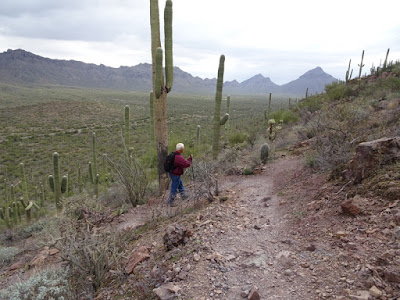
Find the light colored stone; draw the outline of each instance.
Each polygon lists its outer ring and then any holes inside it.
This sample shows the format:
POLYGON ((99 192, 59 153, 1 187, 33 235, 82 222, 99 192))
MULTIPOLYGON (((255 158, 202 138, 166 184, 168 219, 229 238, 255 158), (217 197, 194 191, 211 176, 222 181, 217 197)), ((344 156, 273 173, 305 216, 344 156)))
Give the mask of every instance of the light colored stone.
POLYGON ((375 286, 372 286, 369 290, 369 294, 370 292, 371 296, 378 298, 382 296, 383 294, 384 293, 380 290, 374 285, 375 286))

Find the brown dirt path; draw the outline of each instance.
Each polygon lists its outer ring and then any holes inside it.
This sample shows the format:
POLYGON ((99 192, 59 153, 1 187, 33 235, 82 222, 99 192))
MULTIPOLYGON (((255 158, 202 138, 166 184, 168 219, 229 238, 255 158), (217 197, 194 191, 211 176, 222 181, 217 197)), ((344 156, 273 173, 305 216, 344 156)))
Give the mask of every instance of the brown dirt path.
POLYGON ((248 176, 231 176, 225 178, 221 189, 229 199, 223 203, 215 203, 206 209, 195 229, 194 240, 202 246, 193 251, 194 266, 189 263, 181 268, 188 270, 186 278, 178 284, 182 289, 182 299, 240 299, 247 296, 252 288, 257 289, 261 299, 319 299, 309 282, 313 278, 307 257, 308 253, 299 253, 294 249, 296 229, 291 228, 285 215, 285 210, 281 208, 286 204, 279 195, 279 190, 289 183, 303 171, 303 160, 298 158, 283 158, 266 166, 258 175, 248 176), (305 258, 300 260, 301 254, 305 258))
POLYGON ((398 202, 390 204, 390 208, 384 203, 380 202, 384 207, 377 207, 375 211, 356 218, 343 215, 339 210, 341 201, 348 196, 341 192, 342 185, 337 185, 327 180, 327 174, 315 173, 304 165, 304 159, 296 156, 282 157, 266 165, 257 175, 243 176, 228 176, 221 181, 221 197, 229 197, 225 202, 216 201, 199 213, 195 222, 187 225, 193 227, 193 238, 179 250, 179 258, 173 265, 172 274, 166 281, 173 282, 180 290, 178 299, 197 300, 250 299, 251 290, 257 290, 261 299, 400 299, 400 288, 397 282, 399 260, 397 255, 399 243, 393 240, 389 225, 386 244, 381 236, 368 234, 359 228, 365 228, 367 222, 371 222, 372 232, 377 233, 381 230, 377 225, 386 223, 370 215, 379 215, 377 211, 387 211, 397 206, 398 202), (382 259, 389 267, 381 267, 382 259))

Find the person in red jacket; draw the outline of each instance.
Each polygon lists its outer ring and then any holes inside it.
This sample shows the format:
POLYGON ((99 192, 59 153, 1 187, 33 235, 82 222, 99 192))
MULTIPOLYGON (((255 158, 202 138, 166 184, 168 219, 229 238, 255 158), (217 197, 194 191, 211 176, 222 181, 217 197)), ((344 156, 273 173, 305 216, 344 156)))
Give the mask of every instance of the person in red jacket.
POLYGON ((175 155, 174 162, 174 166, 172 170, 169 174, 172 180, 170 193, 168 203, 171 206, 175 206, 174 200, 178 192, 181 194, 183 199, 187 197, 186 192, 181 179, 181 175, 183 175, 185 169, 191 166, 192 160, 192 155, 189 156, 187 160, 181 155, 184 151, 184 144, 179 142, 176 146, 176 151, 174 151, 175 155))

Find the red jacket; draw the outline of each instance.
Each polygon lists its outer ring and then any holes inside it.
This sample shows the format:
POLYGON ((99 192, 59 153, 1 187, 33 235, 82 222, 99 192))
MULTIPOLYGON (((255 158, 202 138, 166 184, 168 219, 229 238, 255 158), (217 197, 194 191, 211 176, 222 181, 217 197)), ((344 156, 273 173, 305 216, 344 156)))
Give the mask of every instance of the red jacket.
POLYGON ((174 175, 178 175, 179 176, 183 175, 185 167, 186 168, 187 168, 191 166, 192 159, 190 156, 187 161, 178 151, 174 151, 176 154, 174 160, 174 168, 172 172, 170 172, 174 175))

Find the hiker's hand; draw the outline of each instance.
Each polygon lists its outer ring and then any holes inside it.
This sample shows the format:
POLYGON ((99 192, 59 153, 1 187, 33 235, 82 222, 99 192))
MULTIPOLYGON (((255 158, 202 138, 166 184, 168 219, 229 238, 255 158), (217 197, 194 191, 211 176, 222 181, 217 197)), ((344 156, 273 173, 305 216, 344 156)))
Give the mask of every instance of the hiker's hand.
POLYGON ((193 156, 192 153, 191 155, 190 153, 189 158, 191 158, 192 160, 193 156))

